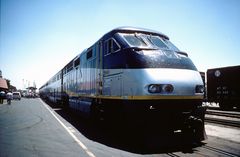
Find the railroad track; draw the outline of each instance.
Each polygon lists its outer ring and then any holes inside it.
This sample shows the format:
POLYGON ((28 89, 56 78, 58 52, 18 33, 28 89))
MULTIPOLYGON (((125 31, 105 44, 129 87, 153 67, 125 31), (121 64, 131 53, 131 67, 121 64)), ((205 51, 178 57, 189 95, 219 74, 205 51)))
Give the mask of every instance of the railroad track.
POLYGON ((182 157, 173 153, 167 153, 168 156, 173 157, 182 157))
POLYGON ((236 127, 240 128, 240 121, 234 121, 230 120, 222 119, 215 118, 205 117, 205 122, 213 123, 218 124, 229 126, 236 127))
MULTIPOLYGON (((192 155, 192 156, 196 156, 196 154, 199 154, 201 156, 219 156, 234 157, 239 157, 239 154, 234 153, 224 150, 210 146, 204 145, 198 148, 201 149, 195 152, 197 153, 192 155)), ((177 157, 186 156, 184 155, 180 153, 180 154, 176 152, 173 153, 174 152, 168 153, 165 154, 171 157, 177 157)))
POLYGON ((208 110, 206 111, 205 120, 206 122, 218 124, 229 126, 236 127, 240 128, 240 113, 236 112, 220 111, 208 110))
POLYGON ((209 110, 209 108, 206 112, 206 114, 212 115, 223 116, 235 118, 239 118, 240 120, 240 113, 238 112, 223 111, 213 110, 209 110))
POLYGON ((204 145, 204 146, 201 147, 208 150, 208 151, 212 151, 224 156, 235 157, 239 157, 239 154, 234 154, 234 153, 223 150, 213 147, 204 145))

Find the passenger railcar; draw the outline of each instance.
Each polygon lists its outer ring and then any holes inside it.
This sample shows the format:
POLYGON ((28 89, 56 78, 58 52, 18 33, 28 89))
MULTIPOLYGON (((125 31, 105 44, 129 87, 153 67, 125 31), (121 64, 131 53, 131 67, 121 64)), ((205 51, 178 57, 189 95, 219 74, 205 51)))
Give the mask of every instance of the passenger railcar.
POLYGON ((171 43, 168 36, 156 31, 138 28, 128 27, 120 27, 111 31, 106 34, 90 47, 86 49, 72 60, 60 71, 54 76, 44 85, 40 89, 41 96, 54 102, 58 102, 80 111, 87 115, 102 119, 117 117, 127 118, 128 121, 152 122, 153 125, 160 125, 164 128, 173 133, 179 132, 190 134, 200 140, 204 140, 204 118, 205 110, 202 106, 203 92, 204 91, 203 82, 199 73, 194 65, 186 53, 181 51, 171 43))

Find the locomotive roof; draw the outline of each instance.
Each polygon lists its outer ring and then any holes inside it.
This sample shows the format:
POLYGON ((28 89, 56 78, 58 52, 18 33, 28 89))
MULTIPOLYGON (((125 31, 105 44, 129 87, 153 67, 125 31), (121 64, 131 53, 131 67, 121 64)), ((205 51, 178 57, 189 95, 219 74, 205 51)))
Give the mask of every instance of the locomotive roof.
POLYGON ((163 33, 148 29, 135 27, 129 27, 125 26, 123 27, 119 27, 112 30, 103 36, 105 36, 112 35, 119 32, 126 33, 132 33, 137 32, 142 33, 153 34, 162 36, 167 39, 169 39, 169 37, 167 35, 163 34, 163 33))

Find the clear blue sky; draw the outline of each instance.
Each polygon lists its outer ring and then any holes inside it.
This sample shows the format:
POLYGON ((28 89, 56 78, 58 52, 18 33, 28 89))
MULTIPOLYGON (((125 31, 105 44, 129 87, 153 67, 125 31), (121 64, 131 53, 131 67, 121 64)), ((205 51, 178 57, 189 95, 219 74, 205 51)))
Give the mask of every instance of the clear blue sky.
POLYGON ((18 89, 23 87, 27 80, 31 82, 35 81, 38 88, 44 83, 74 57, 84 49, 90 46, 104 34, 116 27, 123 26, 133 26, 151 29, 159 31, 169 36, 171 41, 181 50, 187 52, 197 67, 199 71, 205 71, 209 68, 237 65, 240 65, 240 0, 122 0, 120 1, 108 0, 11 0, 1 0, 1 23, 0 68, 3 74, 3 77, 11 80, 11 84, 15 85, 18 89))

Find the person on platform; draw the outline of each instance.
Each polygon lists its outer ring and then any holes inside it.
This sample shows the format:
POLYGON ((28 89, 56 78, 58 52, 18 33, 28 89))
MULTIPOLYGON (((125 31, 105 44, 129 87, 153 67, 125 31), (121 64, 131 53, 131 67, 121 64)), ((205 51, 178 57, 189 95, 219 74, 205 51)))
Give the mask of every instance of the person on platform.
POLYGON ((0 94, 0 104, 3 104, 3 101, 5 96, 5 92, 3 91, 1 91, 0 94))
POLYGON ((9 91, 6 95, 7 100, 8 104, 11 104, 11 100, 13 99, 13 94, 10 92, 9 91))

